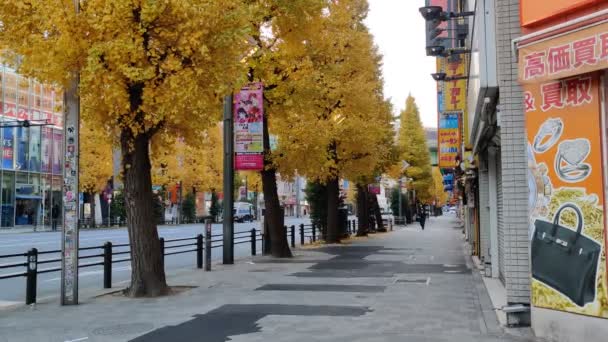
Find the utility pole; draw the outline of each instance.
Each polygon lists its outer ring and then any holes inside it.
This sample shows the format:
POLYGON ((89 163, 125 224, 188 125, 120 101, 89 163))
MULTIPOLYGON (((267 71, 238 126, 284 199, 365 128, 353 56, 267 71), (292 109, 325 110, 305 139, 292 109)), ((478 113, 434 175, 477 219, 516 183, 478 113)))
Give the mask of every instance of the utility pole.
POLYGON ((224 134, 223 141, 224 141, 223 188, 224 193, 223 210, 223 264, 234 264, 234 220, 233 210, 234 196, 234 153, 233 120, 233 95, 227 95, 224 99, 224 110, 223 123, 224 134))
MULTIPOLYGON (((62 252, 61 273, 61 295, 60 299, 61 305, 78 305, 78 264, 79 230, 78 224, 79 212, 79 127, 80 99, 78 94, 79 80, 79 74, 76 69, 64 94, 65 115, 64 124, 64 166, 63 173, 64 177, 63 196, 62 252)), ((79 14, 79 0, 73 0, 75 13, 79 14)))

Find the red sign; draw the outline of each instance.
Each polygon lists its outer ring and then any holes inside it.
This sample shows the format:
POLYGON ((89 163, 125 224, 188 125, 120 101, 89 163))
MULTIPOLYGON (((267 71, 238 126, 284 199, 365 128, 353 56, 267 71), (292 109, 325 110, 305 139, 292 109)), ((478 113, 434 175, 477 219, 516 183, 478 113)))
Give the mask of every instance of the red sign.
POLYGON ((264 125, 263 118, 264 114, 263 101, 263 83, 253 83, 241 89, 234 97, 234 126, 235 168, 238 170, 262 170, 264 166, 264 160, 263 131, 264 125))
POLYGON ((563 36, 521 47, 519 51, 519 78, 522 83, 540 82, 564 78, 597 70, 608 68, 608 23, 589 27, 563 36))

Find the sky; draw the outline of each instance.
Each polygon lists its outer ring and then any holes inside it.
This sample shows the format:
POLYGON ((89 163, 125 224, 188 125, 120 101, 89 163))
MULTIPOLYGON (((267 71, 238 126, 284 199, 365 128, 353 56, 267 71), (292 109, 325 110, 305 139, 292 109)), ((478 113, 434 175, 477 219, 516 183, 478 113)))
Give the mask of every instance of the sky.
POLYGON ((410 92, 415 98, 420 111, 421 118, 425 127, 437 127, 436 83, 432 78, 430 74, 435 72, 435 58, 425 56, 425 23, 417 8, 424 6, 424 0, 368 0, 370 9, 366 23, 374 36, 375 42, 383 56, 384 93, 386 98, 391 98, 396 115, 404 108, 407 96, 410 92))

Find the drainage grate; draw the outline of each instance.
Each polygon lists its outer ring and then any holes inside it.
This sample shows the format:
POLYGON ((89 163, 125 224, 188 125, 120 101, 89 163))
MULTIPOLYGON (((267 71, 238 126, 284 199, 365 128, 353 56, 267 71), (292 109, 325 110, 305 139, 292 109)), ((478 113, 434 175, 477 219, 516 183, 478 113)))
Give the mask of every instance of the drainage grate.
POLYGON ((103 327, 95 329, 92 332, 93 335, 102 336, 107 336, 124 335, 142 333, 153 329, 154 325, 150 323, 132 323, 128 324, 119 324, 111 326, 103 327))
POLYGON ((428 280, 426 279, 398 279, 394 282, 397 283, 413 283, 422 284, 426 284, 428 280))
POLYGON ((349 285, 343 284, 339 285, 323 284, 267 284, 256 289, 256 291, 307 291, 330 292, 360 292, 369 293, 382 292, 387 288, 384 286, 356 285, 349 285))

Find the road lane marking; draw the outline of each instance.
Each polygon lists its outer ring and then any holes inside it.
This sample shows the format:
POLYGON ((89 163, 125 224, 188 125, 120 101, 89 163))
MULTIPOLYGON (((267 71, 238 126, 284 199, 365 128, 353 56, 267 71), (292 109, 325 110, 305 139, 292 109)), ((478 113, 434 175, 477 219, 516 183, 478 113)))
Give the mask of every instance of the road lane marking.
POLYGON ((67 340, 64 342, 73 342, 84 341, 89 339, 89 337, 81 337, 83 338, 79 338, 71 340, 67 340))

